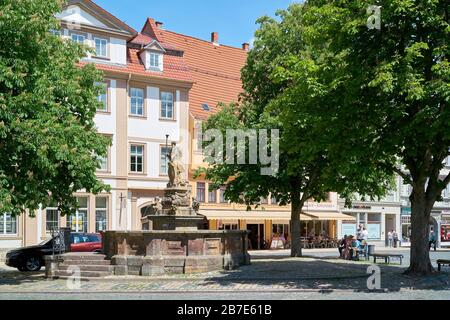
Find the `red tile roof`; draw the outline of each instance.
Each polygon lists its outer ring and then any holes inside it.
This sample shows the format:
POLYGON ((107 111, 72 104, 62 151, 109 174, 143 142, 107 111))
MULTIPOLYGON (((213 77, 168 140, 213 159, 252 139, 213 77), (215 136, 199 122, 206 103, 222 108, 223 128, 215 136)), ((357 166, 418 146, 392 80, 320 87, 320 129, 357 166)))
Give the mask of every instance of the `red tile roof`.
POLYGON ((190 111, 193 116, 198 119, 205 119, 218 110, 217 105, 220 102, 227 103, 238 102, 238 97, 242 90, 242 83, 240 79, 240 72, 245 64, 247 56, 247 52, 243 49, 222 45, 215 45, 211 42, 161 29, 154 29, 153 32, 163 43, 169 43, 184 51, 184 59, 189 68, 190 73, 194 81, 193 87, 190 91, 189 99, 190 111), (209 105, 210 111, 203 110, 202 106, 205 102, 209 105))
MULTIPOLYGON (((109 71, 123 73, 130 73, 143 76, 147 76, 150 78, 157 78, 170 80, 174 80, 192 83, 193 79, 184 58, 180 56, 165 54, 164 57, 164 67, 162 72, 146 70, 144 65, 139 56, 140 49, 138 49, 127 47, 127 66, 122 66, 114 64, 100 63, 95 63, 97 69, 104 71, 109 71)), ((85 62, 80 63, 85 65, 85 62)))

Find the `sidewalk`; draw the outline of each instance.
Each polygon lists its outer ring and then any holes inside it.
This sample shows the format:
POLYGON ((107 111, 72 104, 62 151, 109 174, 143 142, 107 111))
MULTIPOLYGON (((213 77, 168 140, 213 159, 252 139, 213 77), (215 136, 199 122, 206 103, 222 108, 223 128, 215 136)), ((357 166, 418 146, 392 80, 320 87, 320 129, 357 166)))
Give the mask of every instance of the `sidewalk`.
MULTIPOLYGON (((252 265, 242 267, 236 270, 212 272, 204 274, 180 275, 147 278, 139 277, 112 277, 108 279, 81 282, 81 288, 74 290, 70 288, 70 281, 62 280, 44 280, 42 273, 32 274, 20 273, 13 269, 0 266, 0 294, 15 293, 31 293, 36 292, 49 294, 68 293, 98 293, 130 293, 183 292, 201 293, 208 292, 348 292, 367 292, 367 267, 371 264, 366 261, 356 262, 327 258, 282 258, 275 256, 271 258, 261 257, 253 260, 252 265)), ((449 274, 445 273, 420 279, 407 277, 402 274, 406 265, 379 265, 381 272, 381 292, 397 292, 415 290, 443 290, 449 294, 449 274)))

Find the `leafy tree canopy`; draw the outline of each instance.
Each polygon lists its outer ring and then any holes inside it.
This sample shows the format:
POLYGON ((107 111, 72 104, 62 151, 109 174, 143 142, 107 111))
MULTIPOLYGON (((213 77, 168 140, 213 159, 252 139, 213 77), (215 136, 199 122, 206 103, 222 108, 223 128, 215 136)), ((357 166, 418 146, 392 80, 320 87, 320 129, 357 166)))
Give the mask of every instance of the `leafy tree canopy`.
POLYGON ((80 190, 97 193, 109 188, 96 178, 95 172, 99 164, 96 155, 105 155, 110 141, 96 132, 93 119, 99 103, 97 97, 103 89, 94 83, 102 81, 102 76, 93 65, 77 66, 81 58, 85 56, 87 48, 53 35, 50 31, 59 29, 60 25, 54 15, 62 9, 62 1, 52 0, 2 0, 0 6, 0 213, 10 213, 17 215, 30 208, 30 215, 41 204, 45 207, 52 199, 59 203, 62 214, 70 213, 77 204, 73 193, 80 190))

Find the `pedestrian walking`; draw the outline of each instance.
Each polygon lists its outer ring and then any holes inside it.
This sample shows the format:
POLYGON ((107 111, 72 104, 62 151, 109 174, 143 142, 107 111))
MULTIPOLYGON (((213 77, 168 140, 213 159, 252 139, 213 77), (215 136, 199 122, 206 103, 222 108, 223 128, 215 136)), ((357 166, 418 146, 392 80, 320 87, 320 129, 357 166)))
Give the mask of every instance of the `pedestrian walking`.
POLYGON ((434 247, 434 251, 436 251, 437 250, 436 245, 437 245, 436 242, 436 238, 435 233, 433 229, 433 228, 430 229, 429 240, 429 249, 431 249, 432 244, 434 247))
POLYGON ((388 232, 388 247, 390 247, 390 249, 393 245, 393 230, 392 230, 388 232))
POLYGON ((393 237, 394 248, 397 248, 397 245, 399 240, 397 232, 394 230, 392 235, 393 237))

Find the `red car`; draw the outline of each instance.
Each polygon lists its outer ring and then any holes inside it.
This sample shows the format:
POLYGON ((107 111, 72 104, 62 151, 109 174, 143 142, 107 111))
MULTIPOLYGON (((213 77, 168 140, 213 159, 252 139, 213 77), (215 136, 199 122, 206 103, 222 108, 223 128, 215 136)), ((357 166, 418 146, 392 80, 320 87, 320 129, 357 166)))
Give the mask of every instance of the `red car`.
POLYGON ((102 252, 102 239, 101 234, 91 233, 70 233, 71 252, 102 252))

